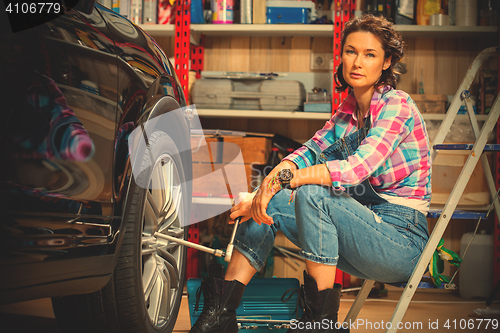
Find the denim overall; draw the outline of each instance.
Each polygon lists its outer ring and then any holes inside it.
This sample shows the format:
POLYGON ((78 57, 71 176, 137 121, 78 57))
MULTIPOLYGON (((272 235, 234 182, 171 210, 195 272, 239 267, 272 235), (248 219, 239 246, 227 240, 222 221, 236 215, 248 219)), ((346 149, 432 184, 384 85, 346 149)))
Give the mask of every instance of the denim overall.
MULTIPOLYGON (((264 265, 267 257, 273 246, 276 233, 279 230, 300 249, 300 254, 304 259, 319 263, 336 266, 343 271, 358 277, 390 283, 406 281, 411 274, 428 239, 427 220, 423 213, 408 207, 390 203, 375 192, 368 179, 360 184, 346 189, 345 193, 330 186, 304 185, 296 189, 294 203, 289 203, 291 190, 283 189, 274 195, 267 208, 267 214, 273 218, 273 225, 258 224, 251 219, 242 224, 238 229, 234 246, 249 260, 251 265, 259 271, 264 265)), ((316 164, 322 164, 329 160, 344 159, 353 154, 367 134, 371 124, 369 117, 364 126, 356 132, 338 140, 322 152, 319 146, 311 139, 303 145, 308 147, 316 158, 316 164)))
MULTIPOLYGON (((322 152, 318 154, 316 152, 317 159, 316 164, 322 164, 332 160, 345 160, 356 151, 360 144, 365 138, 371 126, 371 117, 368 117, 363 127, 354 133, 340 139, 335 142, 322 152)), ((346 188, 346 193, 359 202, 363 204, 374 204, 387 203, 387 201, 375 192, 368 178, 361 183, 355 186, 346 188)), ((316 143, 312 140, 310 140, 304 144, 313 151, 319 152, 320 150, 316 143)))

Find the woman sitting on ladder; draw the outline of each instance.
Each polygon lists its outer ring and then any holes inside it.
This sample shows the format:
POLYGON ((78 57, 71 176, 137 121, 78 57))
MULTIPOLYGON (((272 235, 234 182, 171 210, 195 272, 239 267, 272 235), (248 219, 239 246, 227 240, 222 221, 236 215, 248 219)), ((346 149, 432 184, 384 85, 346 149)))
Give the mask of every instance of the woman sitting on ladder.
POLYGON ((300 323, 290 328, 288 332, 331 332, 336 330, 312 327, 307 322, 337 322, 341 286, 334 283, 336 268, 357 277, 390 283, 408 280, 428 239, 426 214, 429 208, 431 192, 431 167, 429 143, 424 121, 415 104, 407 93, 395 89, 396 81, 394 65, 402 59, 404 52, 404 42, 386 19, 367 15, 349 20, 343 31, 341 45, 341 63, 335 76, 338 91, 350 89, 350 93, 330 120, 304 145, 282 160, 264 180, 258 191, 250 194, 231 210, 230 220, 242 217, 235 241, 235 250, 225 276, 222 267, 210 266, 209 275, 202 283, 205 301, 204 309, 190 333, 212 332, 237 333, 236 311, 245 287, 257 271, 261 270, 272 247, 278 230, 300 248, 300 255, 305 259, 307 271, 300 297, 305 300, 305 311, 300 323))

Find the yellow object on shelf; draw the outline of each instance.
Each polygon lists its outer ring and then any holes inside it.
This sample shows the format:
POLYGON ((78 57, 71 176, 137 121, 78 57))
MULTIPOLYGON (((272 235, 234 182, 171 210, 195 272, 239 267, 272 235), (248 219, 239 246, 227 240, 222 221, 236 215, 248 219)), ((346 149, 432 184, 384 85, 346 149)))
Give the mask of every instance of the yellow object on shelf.
POLYGON ((440 14, 441 10, 440 0, 418 0, 417 7, 417 25, 430 25, 430 16, 434 14, 440 14))

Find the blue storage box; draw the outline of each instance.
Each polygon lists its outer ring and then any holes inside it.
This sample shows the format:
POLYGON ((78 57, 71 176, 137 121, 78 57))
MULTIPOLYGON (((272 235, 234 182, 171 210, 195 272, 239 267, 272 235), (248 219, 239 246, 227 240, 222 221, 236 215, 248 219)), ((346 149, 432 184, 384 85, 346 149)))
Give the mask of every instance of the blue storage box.
POLYGON ((295 1, 287 0, 283 1, 266 1, 267 11, 267 24, 277 24, 281 23, 288 24, 306 24, 310 22, 309 14, 311 9, 314 4, 312 1, 295 1))
MULTIPOLYGON (((240 329, 252 329, 251 333, 263 333, 271 330, 276 333, 286 332, 287 328, 285 324, 289 325, 291 320, 302 316, 302 309, 296 314, 297 300, 298 293, 294 293, 286 303, 281 300, 284 293, 290 289, 296 289, 300 288, 299 280, 295 278, 253 278, 246 287, 240 304, 236 311, 240 329), (270 323, 262 322, 262 320, 268 320, 277 321, 270 323)), ((187 282, 188 302, 189 306, 191 325, 196 321, 200 314, 203 307, 203 294, 200 298, 198 311, 194 311, 196 303, 196 292, 201 284, 201 279, 189 279, 187 282)))
POLYGON ((307 112, 314 112, 327 113, 331 113, 332 111, 332 106, 331 102, 326 102, 328 103, 304 103, 304 111, 307 112))

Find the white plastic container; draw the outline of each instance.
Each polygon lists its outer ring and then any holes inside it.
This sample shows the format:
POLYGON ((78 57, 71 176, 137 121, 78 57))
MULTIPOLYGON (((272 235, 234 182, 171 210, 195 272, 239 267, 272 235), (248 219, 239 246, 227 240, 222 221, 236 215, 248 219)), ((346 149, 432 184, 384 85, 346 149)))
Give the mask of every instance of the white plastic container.
MULTIPOLYGON (((460 296, 467 299, 476 297, 487 298, 491 293, 493 289, 493 268, 494 240, 493 235, 487 235, 483 229, 480 233, 476 234, 466 254, 459 271, 459 288, 460 296)), ((460 252, 461 258, 474 233, 466 233, 461 237, 460 252)))
POLYGON ((292 111, 300 109, 304 102, 306 93, 303 85, 300 81, 284 80, 242 80, 220 79, 211 79, 203 78, 196 81, 193 85, 191 94, 193 103, 200 109, 206 108, 211 109, 252 110, 283 111, 292 111))
POLYGON ((459 0, 456 2, 455 21, 455 25, 460 26, 477 26, 477 0, 459 0))

